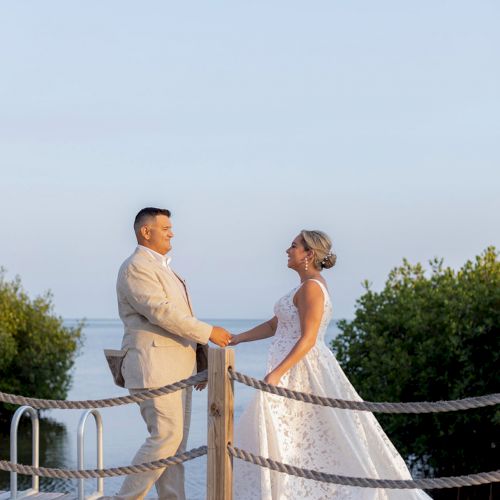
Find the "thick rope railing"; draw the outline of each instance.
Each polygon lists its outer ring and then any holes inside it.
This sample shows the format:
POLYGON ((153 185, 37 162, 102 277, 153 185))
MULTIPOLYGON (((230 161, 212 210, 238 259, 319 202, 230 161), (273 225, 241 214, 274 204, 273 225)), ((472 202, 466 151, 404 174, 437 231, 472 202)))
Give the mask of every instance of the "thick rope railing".
POLYGON ((334 408, 382 413, 433 413, 466 410, 485 407, 500 404, 500 393, 495 393, 487 395, 456 400, 429 402, 376 402, 345 400, 319 396, 268 384, 262 381, 248 376, 236 371, 229 370, 229 376, 236 381, 257 389, 273 394, 303 402, 334 408))
POLYGON ((228 445, 228 451, 232 456, 243 460, 247 462, 279 472, 308 479, 345 486, 351 486, 373 488, 404 489, 440 489, 479 485, 500 482, 500 470, 460 476, 455 476, 435 478, 429 478, 402 480, 392 479, 377 479, 354 477, 325 473, 309 469, 297 467, 260 456, 255 455, 247 451, 228 445))
POLYGON ((35 475, 43 477, 66 479, 85 479, 111 477, 140 473, 180 464, 207 454, 207 446, 203 446, 159 460, 140 464, 112 468, 79 470, 37 467, 13 463, 8 461, 0 460, 0 470, 10 472, 14 472, 26 475, 35 475))
MULTIPOLYGON (((235 371, 229 370, 230 377, 238 382, 269 393, 308 403, 335 408, 383 413, 433 413, 466 410, 496 405, 500 403, 500 393, 455 400, 431 402, 375 402, 346 400, 324 397, 272 385, 235 371)), ((0 392, 0 402, 18 405, 28 405, 37 409, 88 409, 110 407, 140 402, 178 391, 207 381, 208 376, 206 370, 193 376, 157 389, 148 389, 131 395, 95 400, 53 400, 28 397, 0 392)))
POLYGON ((209 373, 205 370, 195 375, 190 377, 157 389, 150 389, 139 392, 132 395, 96 400, 80 400, 76 401, 64 400, 52 400, 27 397, 0 392, 0 402, 8 403, 18 405, 28 405, 37 409, 91 409, 118 406, 133 403, 139 403, 143 401, 175 392, 207 381, 209 373))
MULTIPOLYGON (((376 488, 403 489, 432 489, 470 486, 500 482, 500 470, 462 476, 400 480, 362 478, 336 475, 298 467, 272 460, 229 445, 227 450, 232 456, 272 470, 305 478, 342 485, 376 488)), ((230 369, 229 377, 239 382, 263 391, 303 402, 335 408, 386 413, 423 413, 465 410, 500 404, 500 393, 477 397, 447 401, 398 403, 355 401, 344 400, 324 397, 271 385, 230 369)), ((207 454, 207 445, 163 459, 146 463, 113 468, 77 470, 36 467, 0 460, 0 470, 44 477, 68 479, 86 479, 118 476, 139 473, 179 464, 207 454)), ((208 375, 206 370, 191 377, 157 389, 149 389, 130 395, 106 399, 73 401, 40 399, 21 396, 0 392, 0 402, 29 406, 39 409, 84 409, 108 407, 140 402, 184 389, 207 381, 208 375)))

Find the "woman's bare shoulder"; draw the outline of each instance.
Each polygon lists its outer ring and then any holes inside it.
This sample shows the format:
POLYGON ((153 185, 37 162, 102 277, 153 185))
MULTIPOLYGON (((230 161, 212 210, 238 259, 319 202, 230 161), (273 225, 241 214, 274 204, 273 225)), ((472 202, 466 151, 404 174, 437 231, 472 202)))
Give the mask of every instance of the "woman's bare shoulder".
POLYGON ((319 300, 323 298, 323 291, 321 287, 317 280, 313 279, 308 279, 302 284, 297 292, 294 297, 294 302, 296 306, 299 300, 307 302, 319 300))

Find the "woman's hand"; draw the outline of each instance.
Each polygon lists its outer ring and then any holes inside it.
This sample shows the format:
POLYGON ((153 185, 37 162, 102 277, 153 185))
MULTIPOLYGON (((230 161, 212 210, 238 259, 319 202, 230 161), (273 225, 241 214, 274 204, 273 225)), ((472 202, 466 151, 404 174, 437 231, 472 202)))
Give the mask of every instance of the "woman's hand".
POLYGON ((264 379, 264 382, 268 384, 278 386, 282 376, 274 372, 270 372, 269 375, 268 373, 264 379))
POLYGON ((230 347, 238 345, 241 341, 238 337, 240 337, 241 333, 240 335, 233 335, 228 345, 228 347, 230 347))

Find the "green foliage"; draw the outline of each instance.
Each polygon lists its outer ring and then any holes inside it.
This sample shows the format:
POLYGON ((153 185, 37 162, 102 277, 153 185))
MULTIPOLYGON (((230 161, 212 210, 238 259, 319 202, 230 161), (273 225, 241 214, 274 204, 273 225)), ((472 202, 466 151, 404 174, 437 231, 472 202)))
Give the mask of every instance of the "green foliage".
MULTIPOLYGON (((71 370, 74 360, 82 341, 82 324, 72 327, 64 327, 62 318, 53 315, 52 297, 49 293, 31 300, 24 291, 18 277, 10 282, 5 280, 4 270, 0 269, 0 391, 34 397, 56 399, 65 399, 71 383, 71 370)), ((6 405, 0 407, 0 420, 5 420, 14 407, 6 405)))
MULTIPOLYGON (((354 321, 339 321, 340 335, 331 343, 337 359, 363 399, 375 401, 395 401, 446 400, 489 394, 500 391, 499 367, 500 363, 500 264, 495 248, 489 247, 473 261, 468 261, 458 272, 443 266, 442 260, 431 260, 429 277, 421 264, 412 265, 404 259, 403 265, 391 271, 383 290, 375 293, 365 281, 365 293, 358 299, 354 321)), ((500 408, 490 408, 438 414, 410 415, 376 415, 391 439, 416 472, 435 475, 449 475, 488 471, 500 468, 499 439, 500 408)))

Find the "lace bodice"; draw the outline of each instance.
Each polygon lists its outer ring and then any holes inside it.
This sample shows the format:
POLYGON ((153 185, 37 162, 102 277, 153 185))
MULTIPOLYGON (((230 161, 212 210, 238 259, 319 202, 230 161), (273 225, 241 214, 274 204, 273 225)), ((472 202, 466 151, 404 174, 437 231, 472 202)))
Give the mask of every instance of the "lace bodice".
MULTIPOLYGON (((274 307, 274 312, 278 320, 278 326, 271 345, 268 358, 268 371, 272 370, 274 367, 282 361, 294 346, 301 336, 301 328, 298 310, 293 301, 295 295, 303 284, 292 289, 289 293, 288 293, 277 301, 274 307)), ((318 280, 312 280, 320 286, 323 292, 324 300, 322 320, 319 327, 315 346, 307 355, 314 356, 315 349, 328 349, 325 343, 325 334, 333 315, 333 307, 326 287, 318 280)))

